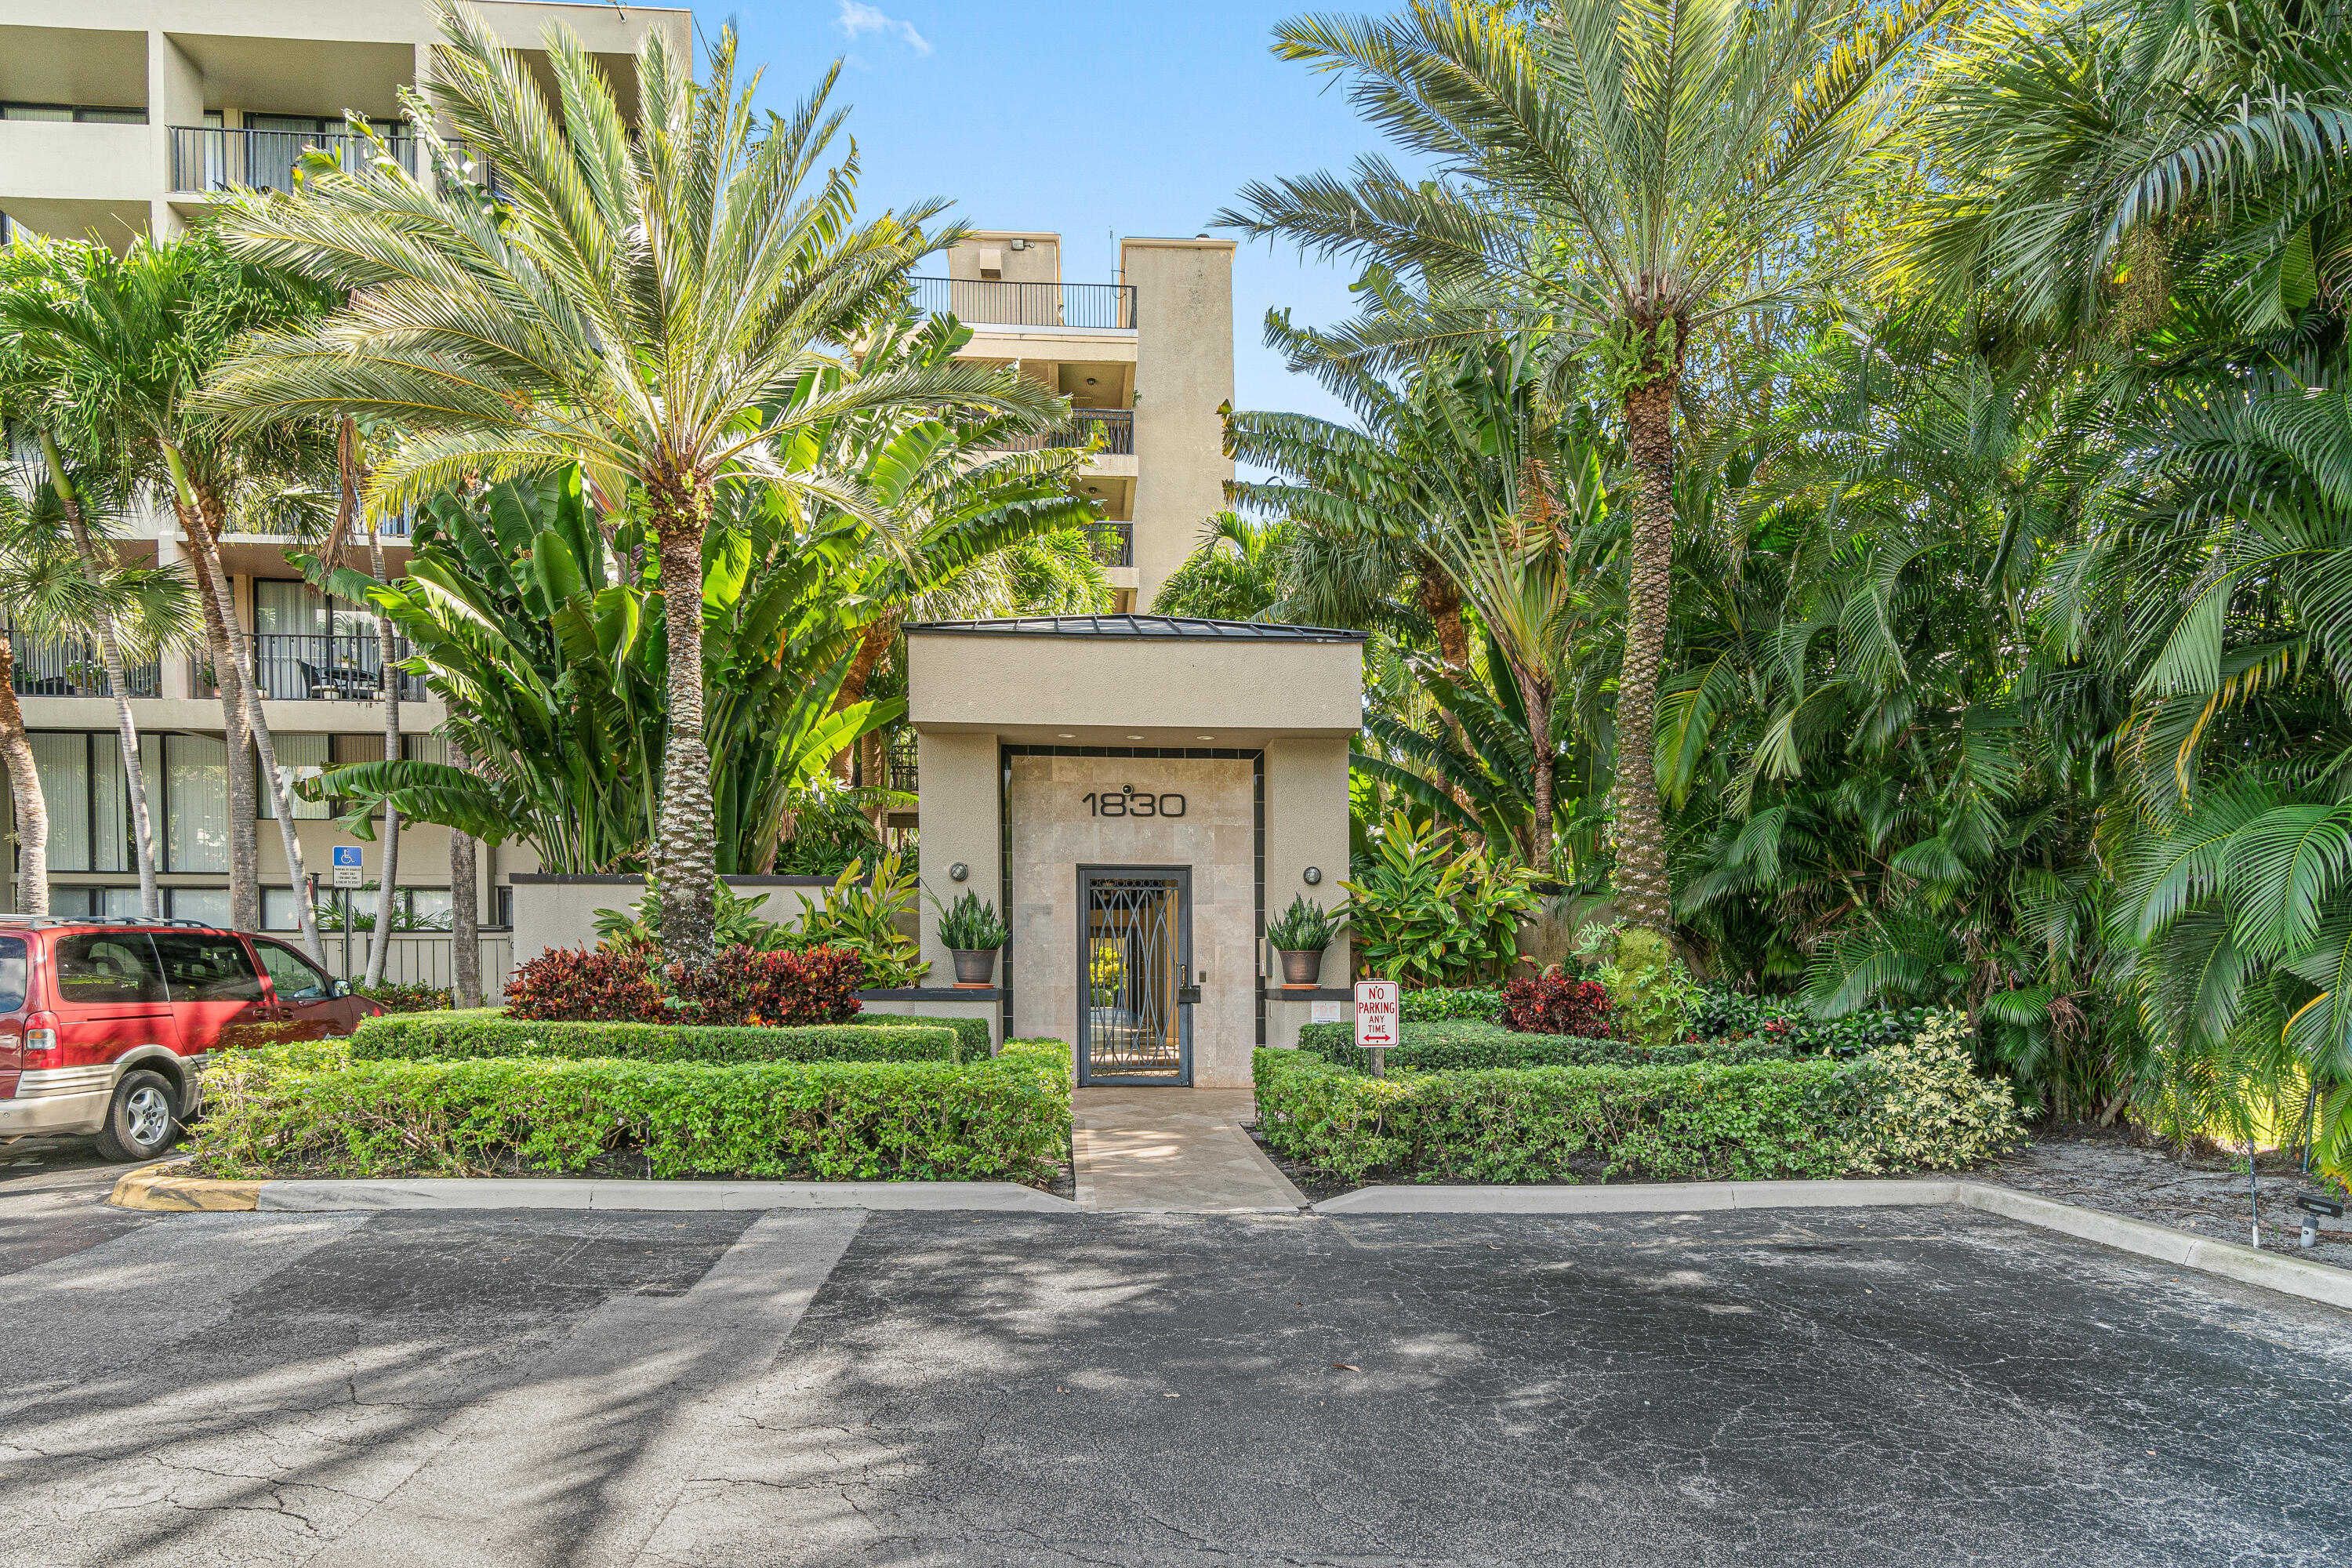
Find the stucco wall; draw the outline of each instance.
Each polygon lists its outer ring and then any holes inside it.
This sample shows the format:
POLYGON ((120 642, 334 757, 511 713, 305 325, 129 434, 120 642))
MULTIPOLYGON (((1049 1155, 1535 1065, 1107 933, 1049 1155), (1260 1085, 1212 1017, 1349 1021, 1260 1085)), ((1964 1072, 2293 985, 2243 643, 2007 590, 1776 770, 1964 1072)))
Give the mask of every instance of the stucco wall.
POLYGON ((1202 520, 1223 506, 1223 483, 1234 477, 1234 461, 1223 454, 1220 406, 1234 395, 1232 240, 1129 238, 1120 244, 1121 280, 1136 289, 1138 363, 1135 401, 1135 438, 1138 480, 1133 514, 1139 610, 1148 610, 1159 585, 1197 544, 1202 520))
MULTIPOLYGON (((1330 910, 1344 901, 1347 893, 1340 884, 1348 876, 1349 753, 1345 741, 1306 739, 1269 741, 1265 750, 1266 802, 1265 918, 1270 922, 1278 918, 1295 897, 1303 895, 1330 910), (1321 871, 1320 882, 1310 887, 1303 878, 1309 866, 1321 871)), ((1311 1019, 1311 1003, 1267 1001, 1267 1045, 1294 1047, 1299 1027, 1311 1019)), ((1324 955, 1320 984, 1336 989, 1349 984, 1349 946, 1345 930, 1324 955)), ((1273 984, 1279 986, 1282 975, 1270 956, 1260 954, 1273 984)), ((1353 1010, 1342 1004, 1343 1017, 1353 1010)))
MULTIPOLYGON (((943 904, 951 904, 962 892, 971 891, 1002 910, 1002 830, 999 814, 998 743, 994 734, 918 734, 918 760, 921 787, 921 862, 924 890, 943 904), (959 863, 968 866, 968 879, 959 884, 950 878, 950 868, 959 863)), ((932 966, 925 984, 946 984, 953 981, 953 956, 937 934, 938 912, 927 900, 920 908, 920 953, 932 966)))
POLYGON ((1084 743, 1142 737, 1142 744, 1255 745, 1234 738, 1272 731, 1343 739, 1361 727, 1361 643, 1109 637, 1061 637, 992 633, 919 632, 908 638, 910 720, 924 731, 962 727, 1052 742, 1061 731, 1099 731, 1084 743))
MULTIPOLYGON (((1246 759, 1049 756, 1012 758, 1013 928, 1015 1035, 1075 1039, 1079 1017, 1077 869, 1079 866, 1189 866, 1192 869, 1192 949, 1202 1000, 1192 1008, 1192 1081, 1196 1087, 1247 1087, 1255 1031, 1254 769, 1246 759), (1082 796, 1127 784, 1186 795, 1185 816, 1181 820, 1095 817, 1082 796)), ((925 778, 926 811, 936 797, 925 778)))

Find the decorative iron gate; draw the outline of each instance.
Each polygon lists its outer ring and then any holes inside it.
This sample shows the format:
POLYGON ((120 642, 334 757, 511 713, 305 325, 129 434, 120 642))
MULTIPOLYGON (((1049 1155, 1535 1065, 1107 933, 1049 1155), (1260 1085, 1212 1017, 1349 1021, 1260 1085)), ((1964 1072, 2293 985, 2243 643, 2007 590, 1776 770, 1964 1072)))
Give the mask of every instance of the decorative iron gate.
POLYGON ((1188 1086, 1191 1080, 1192 931, 1189 868, 1081 868, 1079 871, 1079 1082, 1188 1086))

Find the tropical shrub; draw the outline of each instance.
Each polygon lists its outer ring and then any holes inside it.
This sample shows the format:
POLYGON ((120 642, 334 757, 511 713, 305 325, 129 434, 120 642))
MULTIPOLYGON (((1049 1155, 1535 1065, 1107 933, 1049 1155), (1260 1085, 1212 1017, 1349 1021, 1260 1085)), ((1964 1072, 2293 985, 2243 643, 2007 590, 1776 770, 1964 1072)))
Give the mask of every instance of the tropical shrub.
POLYGON ((1866 1112, 1871 1131, 1856 1146, 1854 1170, 1867 1174, 1919 1168, 1958 1168, 1977 1163, 2020 1141, 2023 1129, 2013 1092, 2009 1083, 1975 1073, 1972 1032, 1965 1015, 1949 1010, 1935 1014, 1912 1040, 1883 1047, 1854 1065, 1869 1076, 1875 1095, 1866 1112))
POLYGON ((929 1016, 883 1013, 861 1009, 856 1016, 845 1021, 847 1026, 886 1027, 907 1026, 928 1027, 946 1027, 956 1033, 963 1060, 978 1059, 991 1055, 992 1033, 989 1020, 985 1017, 957 1016, 929 1016))
POLYGON ((854 994, 860 986, 864 962, 859 954, 844 948, 822 947, 783 952, 760 952, 740 947, 724 949, 708 965, 672 964, 665 971, 670 1003, 680 1021, 693 1024, 771 1026, 839 1023, 856 1014, 860 1005, 854 994))
POLYGON ((668 1011, 660 987, 644 952, 551 948, 519 966, 505 987, 506 1013, 516 1019, 656 1022, 666 1020, 668 1011))
POLYGON ((1502 1006, 1503 992, 1486 987, 1430 987, 1402 992, 1400 995, 1402 1020, 1408 1023, 1456 1019, 1492 1019, 1498 1016, 1502 1006))
POLYGON ((847 948, 859 953, 865 963, 866 985, 877 989, 917 986, 929 971, 929 962, 920 960, 919 943, 898 927, 898 917, 912 913, 917 906, 919 879, 896 852, 877 861, 871 879, 861 879, 863 863, 854 861, 840 873, 820 906, 804 895, 800 896, 803 913, 797 940, 802 943, 847 948))
POLYGON ((1657 931, 1638 926, 1621 925, 1580 932, 1579 951, 1607 954, 1593 973, 1593 979, 1608 995, 1616 1033, 1653 1048, 1685 1036, 1702 992, 1673 952, 1670 940, 1657 931))
MULTIPOLYGON (((1787 1046, 1764 1036, 1733 1040, 1682 1040, 1650 1047, 1623 1039, 1520 1033, 1487 1020, 1461 1019, 1423 1024, 1406 1023, 1401 1045, 1386 1050, 1384 1068, 1391 1073, 1487 1068, 1614 1066, 1685 1066, 1701 1062, 1740 1063, 1792 1059, 1787 1046)), ((1369 1070, 1365 1051, 1354 1045, 1350 1024, 1307 1025, 1300 1031, 1299 1047, 1352 1070, 1369 1070)))
POLYGON ((716 1063, 834 1060, 962 1060, 987 1057, 985 1038, 976 1051, 969 1049, 961 1032, 940 1023, 908 1018, 880 1025, 862 1017, 852 1022, 805 1026, 696 1025, 675 1023, 513 1020, 493 1009, 467 1009, 365 1020, 351 1037, 350 1053, 354 1060, 448 1060, 509 1057, 541 1057, 716 1063))
POLYGON ((1912 1039, 1935 1014, 1927 1007, 1863 1010, 1831 1018, 1815 1018, 1801 1004, 1763 998, 1737 992, 1711 990, 1702 994, 1691 1020, 1691 1031, 1706 1039, 1763 1036, 1784 1041, 1794 1054, 1852 1057, 1912 1039))
POLYGON ((1566 975, 1555 964, 1539 975, 1514 977, 1505 987, 1499 1020, 1506 1028, 1529 1034, 1602 1038, 1613 1034, 1612 1004, 1607 988, 1598 982, 1580 980, 1566 975))
POLYGON ((516 1057, 454 1060, 357 1059, 339 1042, 230 1053, 207 1079, 209 1109, 193 1147, 202 1171, 247 1180, 280 1174, 474 1176, 517 1170, 577 1174, 603 1156, 624 1156, 623 1169, 650 1176, 839 1180, 1046 1180, 1060 1164, 1069 1140, 1072 1079, 1066 1045, 1011 1043, 999 1057, 979 1061, 761 1061, 733 1064, 516 1057))
POLYGON ((1517 936, 1521 921, 1538 906, 1534 874, 1520 866, 1497 864, 1451 830, 1416 825, 1399 812, 1378 832, 1373 851, 1345 886, 1360 973, 1412 987, 1452 984, 1502 976, 1517 959, 1517 936))
POLYGON ((354 994, 375 1003, 391 1014, 418 1013, 450 1008, 453 1001, 450 988, 428 985, 384 983, 372 987, 353 987, 354 994))
MULTIPOLYGON (((788 924, 765 919, 757 912, 772 894, 743 898, 723 881, 716 885, 714 942, 719 949, 747 948, 761 952, 776 951, 791 944, 793 933, 788 924)), ((656 950, 660 947, 659 896, 652 889, 625 910, 598 909, 594 912, 600 948, 656 950)))
POLYGON ((1354 1181, 1375 1170, 1402 1178, 1508 1182, 1642 1177, 1663 1180, 1819 1178, 1967 1166, 2017 1141, 2021 1127, 2008 1086, 1971 1073, 1958 1018, 1930 1044, 1892 1047, 1879 1058, 1654 1066, 1517 1067, 1397 1072, 1376 1079, 1309 1050, 1255 1052, 1254 1070, 1260 1132, 1276 1150, 1354 1181))

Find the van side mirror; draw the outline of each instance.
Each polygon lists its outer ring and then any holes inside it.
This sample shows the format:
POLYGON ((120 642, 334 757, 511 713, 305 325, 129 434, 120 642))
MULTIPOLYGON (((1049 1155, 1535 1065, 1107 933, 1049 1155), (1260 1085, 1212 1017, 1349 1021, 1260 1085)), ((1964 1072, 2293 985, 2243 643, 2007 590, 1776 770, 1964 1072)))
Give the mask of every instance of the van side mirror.
POLYGON ((332 995, 338 998, 352 995, 352 987, 347 980, 336 980, 332 986, 332 995))

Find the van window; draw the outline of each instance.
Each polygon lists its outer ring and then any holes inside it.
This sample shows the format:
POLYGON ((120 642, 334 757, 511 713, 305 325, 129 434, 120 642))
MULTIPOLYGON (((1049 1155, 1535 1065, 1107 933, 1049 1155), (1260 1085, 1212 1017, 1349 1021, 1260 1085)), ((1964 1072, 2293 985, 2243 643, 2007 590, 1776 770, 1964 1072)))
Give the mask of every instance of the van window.
POLYGON ((148 933, 135 931, 106 931, 60 937, 55 946, 57 977, 60 1004, 68 1005, 166 1002, 167 994, 148 933))
POLYGON ((322 1000, 332 996, 332 985, 325 973, 298 953, 273 941, 258 940, 255 944, 281 1004, 322 1000))
POLYGON ((154 934, 152 939, 174 1001, 259 1002, 262 994, 259 978, 242 942, 231 936, 173 932, 154 934))
POLYGON ((27 973, 27 947, 25 939, 18 937, 0 937, 0 1013, 13 1013, 22 1009, 26 999, 27 973))

